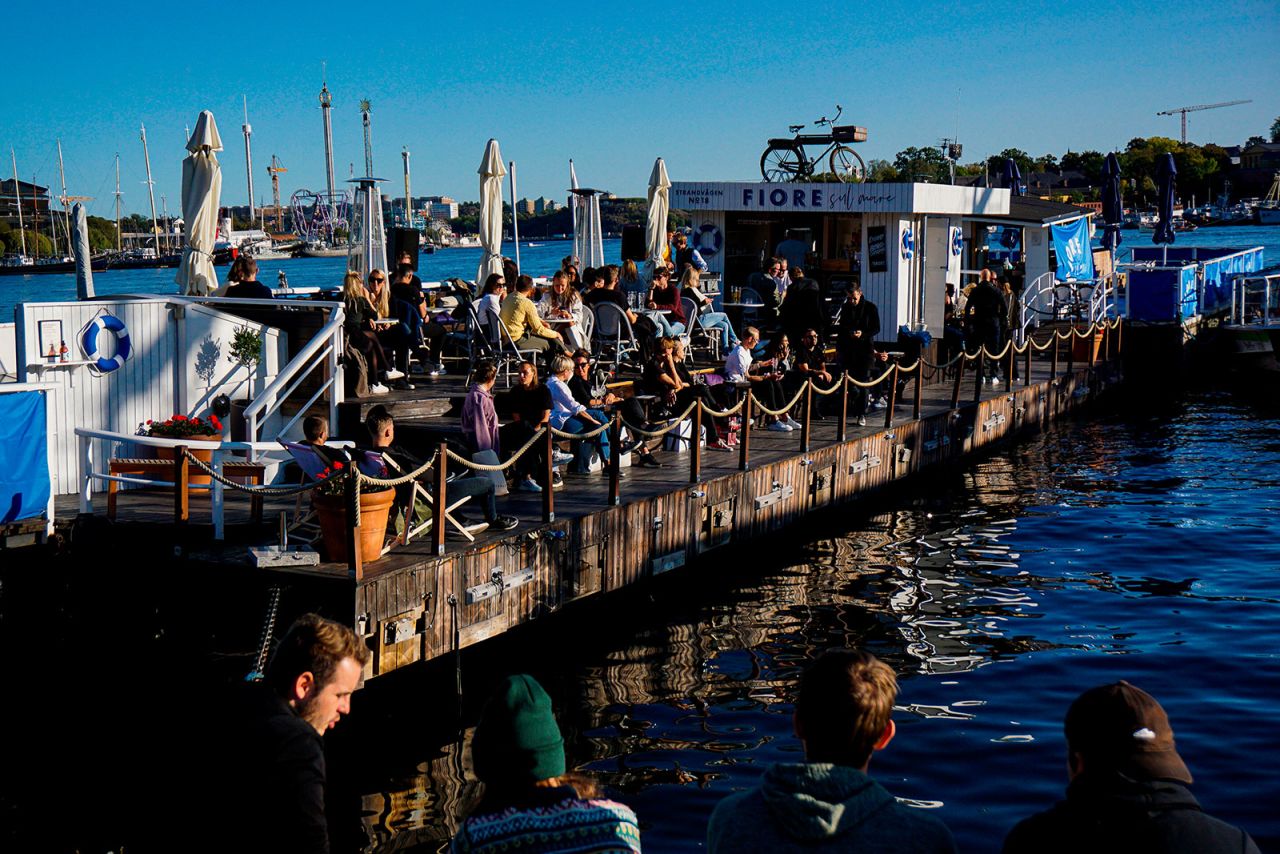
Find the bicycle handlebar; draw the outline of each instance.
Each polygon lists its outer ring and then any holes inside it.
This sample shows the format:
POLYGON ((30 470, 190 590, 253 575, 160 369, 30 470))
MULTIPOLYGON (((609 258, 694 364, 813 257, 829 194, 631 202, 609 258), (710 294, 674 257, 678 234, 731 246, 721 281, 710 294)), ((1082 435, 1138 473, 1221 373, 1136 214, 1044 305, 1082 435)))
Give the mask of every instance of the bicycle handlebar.
POLYGON ((842 113, 842 107, 840 104, 836 104, 837 111, 835 117, 829 120, 824 114, 820 119, 814 120, 813 124, 818 125, 834 125, 835 122, 838 121, 842 113))

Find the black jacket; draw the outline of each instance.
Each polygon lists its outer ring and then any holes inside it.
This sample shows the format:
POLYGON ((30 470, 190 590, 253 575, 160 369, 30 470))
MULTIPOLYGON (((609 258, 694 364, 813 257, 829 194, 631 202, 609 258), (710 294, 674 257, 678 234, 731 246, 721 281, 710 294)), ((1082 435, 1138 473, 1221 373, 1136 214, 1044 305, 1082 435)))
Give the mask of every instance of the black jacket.
POLYGON ((880 331, 880 321, 877 306, 864 297, 856 305, 847 301, 842 305, 838 327, 840 348, 866 356, 871 353, 875 339, 880 331), (854 337, 854 331, 862 331, 861 337, 854 337))
POLYGON ((325 809, 326 766, 321 735, 263 683, 242 685, 235 701, 221 755, 215 758, 222 776, 216 797, 227 800, 226 810, 214 813, 222 817, 210 838, 224 836, 234 840, 234 847, 218 849, 252 852, 329 852, 329 840, 325 809))
POLYGON ((1008 324, 1008 304, 1003 294, 995 286, 988 282, 980 282, 969 293, 966 304, 966 312, 974 322, 997 322, 1004 326, 1008 324))
POLYGON ((1127 854, 1182 854, 1259 854, 1258 848, 1246 832, 1204 813, 1186 786, 1169 780, 1134 780, 1113 771, 1081 774, 1068 786, 1066 799, 1050 809, 1022 821, 1010 832, 1004 843, 1003 854, 1047 854, 1123 852, 1127 854))

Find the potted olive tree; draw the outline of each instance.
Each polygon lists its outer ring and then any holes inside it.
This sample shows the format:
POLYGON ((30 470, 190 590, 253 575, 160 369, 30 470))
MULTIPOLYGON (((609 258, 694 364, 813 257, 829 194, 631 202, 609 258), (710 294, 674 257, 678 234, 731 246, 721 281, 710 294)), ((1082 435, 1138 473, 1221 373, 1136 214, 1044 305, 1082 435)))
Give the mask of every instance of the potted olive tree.
POLYGON ((237 328, 233 334, 228 353, 228 361, 246 369, 246 376, 243 396, 234 397, 231 403, 231 437, 233 441, 244 441, 248 439, 244 413, 249 405, 253 387, 253 377, 262 356, 262 336, 248 325, 237 328))

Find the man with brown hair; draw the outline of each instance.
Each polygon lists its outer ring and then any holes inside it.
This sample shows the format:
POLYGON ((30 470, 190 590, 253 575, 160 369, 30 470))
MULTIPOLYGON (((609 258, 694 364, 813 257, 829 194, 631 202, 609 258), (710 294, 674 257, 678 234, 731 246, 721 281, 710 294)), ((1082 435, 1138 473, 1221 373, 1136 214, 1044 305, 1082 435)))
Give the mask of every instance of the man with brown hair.
POLYGON ((871 755, 887 746, 897 732, 891 716, 898 688, 893 670, 870 654, 855 650, 832 650, 823 654, 803 675, 793 717, 795 733, 804 746, 805 763, 777 763, 766 772, 759 787, 727 797, 715 808, 708 827, 709 854, 733 852, 764 852, 893 851, 902 854, 956 851, 950 831, 935 817, 900 804, 866 773, 871 755))
POLYGON ((235 851, 328 852, 329 838, 325 809, 326 768, 322 736, 350 712, 350 702, 370 653, 367 647, 349 628, 311 613, 298 618, 277 645, 262 682, 247 685, 243 704, 226 745, 232 773, 222 794, 231 800, 231 818, 224 832, 235 837, 235 851))
POLYGON ((1005 854, 1024 852, 1142 852, 1148 854, 1191 852, 1198 854, 1258 854, 1258 847, 1246 832, 1204 813, 1188 789, 1193 777, 1176 750, 1174 734, 1165 711, 1151 695, 1123 680, 1091 689, 1076 699, 1067 712, 1064 729, 1067 742, 1069 783, 1065 801, 1018 824, 1004 841, 1005 854))

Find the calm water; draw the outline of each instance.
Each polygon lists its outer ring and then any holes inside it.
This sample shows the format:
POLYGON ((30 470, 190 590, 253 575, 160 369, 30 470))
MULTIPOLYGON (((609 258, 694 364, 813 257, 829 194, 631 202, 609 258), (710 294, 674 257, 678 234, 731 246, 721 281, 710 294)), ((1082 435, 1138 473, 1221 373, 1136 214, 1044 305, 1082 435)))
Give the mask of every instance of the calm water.
MULTIPOLYGON (((592 623, 566 621, 463 661, 476 692, 492 673, 527 668, 548 684, 567 732, 571 765, 594 772, 640 814, 647 851, 698 851, 710 810, 727 793, 751 785, 770 762, 801 757, 789 723, 798 673, 822 648, 853 645, 875 651, 899 673, 898 738, 872 763, 872 772, 895 794, 938 812, 967 851, 995 851, 1016 819, 1054 802, 1066 783, 1061 718, 1074 695, 1096 684, 1125 677, 1155 694, 1169 712, 1205 809, 1248 828, 1265 850, 1280 843, 1279 790, 1270 761, 1280 744, 1280 586, 1280 419, 1224 394, 1197 394, 1157 411, 1137 410, 1064 425, 1046 437, 928 480, 790 541, 785 555, 745 558, 732 577, 675 580, 592 623)), ((449 706, 450 678, 414 676, 368 690, 347 731, 331 735, 335 763, 359 777, 367 830, 377 840, 433 851, 432 828, 453 817, 462 787, 456 743, 404 755, 432 715, 389 711, 386 705, 449 706)))

